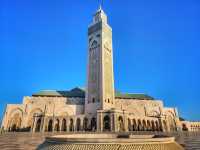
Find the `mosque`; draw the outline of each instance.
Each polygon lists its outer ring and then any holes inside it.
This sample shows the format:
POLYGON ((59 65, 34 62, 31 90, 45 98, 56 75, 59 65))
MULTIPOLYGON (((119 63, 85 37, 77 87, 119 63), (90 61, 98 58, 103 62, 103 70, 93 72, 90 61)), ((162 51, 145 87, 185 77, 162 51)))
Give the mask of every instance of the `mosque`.
POLYGON ((8 104, 5 110, 1 128, 2 127, 5 131, 19 131, 42 132, 80 132, 84 131, 93 132, 117 132, 140 131, 158 131, 163 132, 180 131, 182 130, 182 126, 177 109, 164 107, 163 102, 145 94, 135 94, 116 92, 114 86, 113 63, 112 29, 107 22, 107 17, 102 8, 99 8, 94 15, 92 23, 88 26, 88 55, 87 78, 87 84, 85 90, 77 87, 67 91, 54 91, 52 90, 40 91, 29 96, 24 96, 22 104, 8 104))

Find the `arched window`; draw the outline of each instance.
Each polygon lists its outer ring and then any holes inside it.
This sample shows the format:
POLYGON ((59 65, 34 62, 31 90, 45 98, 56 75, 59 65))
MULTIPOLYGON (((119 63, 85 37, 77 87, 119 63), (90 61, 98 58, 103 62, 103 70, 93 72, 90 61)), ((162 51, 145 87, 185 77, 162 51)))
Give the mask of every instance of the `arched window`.
POLYGON ((91 45, 91 48, 96 48, 98 43, 96 43, 98 42, 94 40, 91 45))

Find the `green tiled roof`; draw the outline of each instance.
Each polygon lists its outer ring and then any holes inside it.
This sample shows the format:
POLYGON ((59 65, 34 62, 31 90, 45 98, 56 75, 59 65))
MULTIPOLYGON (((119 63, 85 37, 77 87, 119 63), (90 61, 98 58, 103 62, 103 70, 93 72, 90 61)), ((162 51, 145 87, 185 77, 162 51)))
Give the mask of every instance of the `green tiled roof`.
POLYGON ((83 89, 77 88, 75 88, 69 91, 64 91, 48 90, 44 90, 37 93, 35 93, 31 96, 42 96, 57 97, 77 97, 84 98, 85 96, 85 91, 83 89))
POLYGON ((179 117, 180 122, 181 121, 185 121, 185 119, 181 117, 179 117))
POLYGON ((118 98, 129 99, 133 99, 148 100, 153 100, 154 98, 145 94, 131 94, 127 93, 115 92, 115 97, 118 98))
MULTIPOLYGON (((85 96, 85 90, 80 88, 75 88, 69 91, 64 91, 48 90, 44 90, 33 94, 32 96, 41 96, 58 97, 77 97, 84 98, 85 96)), ((149 100, 153 100, 154 98, 145 94, 133 94, 117 92, 116 90, 115 94, 115 98, 128 99, 132 99, 149 100)))

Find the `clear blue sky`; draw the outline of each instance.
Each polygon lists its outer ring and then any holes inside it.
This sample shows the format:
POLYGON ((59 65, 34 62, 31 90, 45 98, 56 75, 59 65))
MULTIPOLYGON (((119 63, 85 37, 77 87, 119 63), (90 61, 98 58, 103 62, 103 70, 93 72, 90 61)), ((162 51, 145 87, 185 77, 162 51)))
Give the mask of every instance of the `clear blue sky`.
MULTIPOLYGON (((200 25, 200 0, 155 0, 151 1, 147 0, 126 0, 122 1, 112 0, 105 0, 103 7, 109 18, 109 22, 113 29, 114 58, 115 80, 115 88, 123 92, 142 93, 146 93, 158 99, 162 99, 166 106, 178 107, 181 116, 187 119, 194 120, 200 120, 200 101, 199 97, 200 91, 200 25)), ((5 107, 7 103, 22 103, 23 96, 28 96, 37 91, 45 89, 52 89, 63 90, 72 88, 76 86, 84 87, 86 84, 87 41, 87 28, 92 20, 92 16, 98 7, 98 0, 60 0, 56 1, 42 0, 0 0, 0 116, 2 116, 5 107)))

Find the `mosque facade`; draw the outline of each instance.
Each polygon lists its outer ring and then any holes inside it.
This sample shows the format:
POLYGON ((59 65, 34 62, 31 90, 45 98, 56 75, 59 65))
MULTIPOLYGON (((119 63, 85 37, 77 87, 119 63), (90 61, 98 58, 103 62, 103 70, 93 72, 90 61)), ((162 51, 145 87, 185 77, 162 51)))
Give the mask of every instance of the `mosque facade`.
POLYGON ((146 94, 137 94, 123 93, 115 91, 114 84, 113 61, 112 29, 108 24, 107 17, 101 8, 94 14, 92 23, 88 26, 88 55, 87 78, 87 84, 85 89, 78 88, 74 88, 68 91, 56 91, 50 90, 40 91, 29 96, 24 96, 22 104, 8 104, 5 110, 1 128, 7 131, 20 131, 43 132, 80 132, 84 131, 93 132, 117 132, 140 131, 152 131, 169 132, 182 130, 182 126, 177 109, 165 107, 162 100, 158 100, 146 94))

